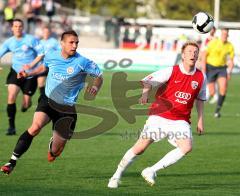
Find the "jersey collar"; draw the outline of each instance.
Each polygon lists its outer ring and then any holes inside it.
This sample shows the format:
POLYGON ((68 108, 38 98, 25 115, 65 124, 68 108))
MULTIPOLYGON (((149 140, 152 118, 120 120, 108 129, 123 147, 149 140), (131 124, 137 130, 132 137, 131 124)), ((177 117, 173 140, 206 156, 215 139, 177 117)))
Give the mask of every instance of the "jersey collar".
POLYGON ((194 70, 190 72, 186 72, 186 69, 185 71, 184 67, 182 63, 179 64, 180 71, 184 74, 189 75, 193 75, 196 71, 196 67, 194 67, 194 70))

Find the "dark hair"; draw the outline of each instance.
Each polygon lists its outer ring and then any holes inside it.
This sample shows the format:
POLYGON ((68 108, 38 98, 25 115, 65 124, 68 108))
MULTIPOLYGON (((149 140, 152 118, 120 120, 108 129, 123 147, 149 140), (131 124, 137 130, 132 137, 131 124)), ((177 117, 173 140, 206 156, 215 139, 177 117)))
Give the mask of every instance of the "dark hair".
POLYGON ((23 20, 19 19, 20 18, 16 18, 12 20, 12 26, 14 22, 19 22, 23 25, 24 25, 23 20))
POLYGON ((70 31, 66 31, 62 33, 61 37, 61 41, 64 40, 65 37, 69 35, 75 36, 78 37, 77 33, 73 30, 68 30, 70 31))

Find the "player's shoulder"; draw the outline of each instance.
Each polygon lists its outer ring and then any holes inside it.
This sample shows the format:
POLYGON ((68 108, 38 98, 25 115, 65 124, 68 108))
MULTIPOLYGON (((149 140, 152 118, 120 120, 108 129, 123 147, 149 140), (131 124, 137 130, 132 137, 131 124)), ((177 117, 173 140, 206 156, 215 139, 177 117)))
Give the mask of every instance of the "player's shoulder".
POLYGON ((228 46, 232 48, 234 48, 233 44, 229 41, 227 41, 228 46))
POLYGON ((34 35, 28 34, 24 34, 23 37, 27 39, 38 39, 33 36, 34 35))
POLYGON ((14 36, 12 36, 10 37, 3 42, 3 44, 8 44, 14 42, 16 41, 14 40, 16 40, 14 36))
POLYGON ((79 53, 80 52, 76 52, 74 56, 74 58, 75 58, 80 61, 87 61, 87 58, 79 53))
POLYGON ((53 42, 58 42, 58 40, 56 39, 57 38, 51 37, 48 39, 53 42))
POLYGON ((207 47, 218 44, 219 43, 221 43, 221 41, 218 37, 214 37, 207 43, 207 47))
POLYGON ((46 53, 44 58, 47 59, 56 59, 61 57, 60 52, 62 51, 58 50, 51 50, 46 53))

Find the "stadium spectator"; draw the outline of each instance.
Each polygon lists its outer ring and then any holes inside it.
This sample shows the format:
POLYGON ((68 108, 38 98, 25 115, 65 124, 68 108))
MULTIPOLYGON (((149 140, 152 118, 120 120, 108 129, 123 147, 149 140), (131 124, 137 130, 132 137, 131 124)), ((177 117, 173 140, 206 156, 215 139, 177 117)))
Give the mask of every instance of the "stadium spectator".
POLYGON ((17 75, 22 69, 24 64, 29 64, 33 67, 35 65, 41 60, 43 56, 43 52, 39 46, 39 42, 32 36, 28 34, 23 34, 23 21, 19 19, 14 19, 12 24, 12 28, 13 36, 6 40, 2 45, 0 49, 0 58, 9 52, 13 52, 12 62, 12 66, 9 74, 7 78, 8 89, 7 112, 8 117, 9 121, 9 127, 7 131, 7 135, 15 135, 16 133, 15 125, 16 105, 16 99, 19 92, 21 90, 23 94, 22 108, 22 112, 25 112, 31 105, 31 96, 35 93, 37 86, 37 81, 36 77, 29 77, 25 79, 18 79, 17 75))
POLYGON ((152 166, 147 168, 142 171, 142 175, 145 180, 153 186, 155 182, 156 172, 169 166, 177 162, 192 150, 192 136, 190 124, 190 117, 192 108, 195 100, 198 114, 197 131, 201 135, 204 129, 203 120, 203 107, 206 96, 206 79, 203 73, 194 66, 198 58, 199 48, 196 42, 186 42, 182 48, 182 63, 153 73, 146 77, 142 81, 143 87, 142 96, 139 100, 140 104, 146 104, 148 101, 149 93, 152 87, 159 87, 155 96, 156 98, 155 102, 150 106, 149 117, 138 140, 133 147, 128 150, 120 162, 116 171, 109 181, 108 188, 117 188, 119 185, 120 179, 123 173, 136 157, 144 152, 150 144, 161 140, 165 138, 176 148, 168 153, 158 162, 152 166))
POLYGON ((140 30, 140 26, 137 24, 135 24, 134 29, 134 40, 135 42, 140 35, 141 35, 140 30))
POLYGON ((41 0, 31 0, 31 6, 35 15, 36 16, 40 15, 40 12, 42 7, 43 1, 41 0))
POLYGON ((20 136, 12 155, 8 163, 1 167, 1 171, 8 174, 13 170, 16 165, 17 160, 28 150, 34 137, 40 132, 43 127, 51 121, 53 122, 53 137, 50 139, 48 157, 48 161, 50 162, 54 161, 56 157, 60 155, 63 150, 67 140, 71 138, 76 124, 77 116, 74 105, 77 99, 79 93, 84 86, 86 75, 89 74, 95 78, 92 86, 87 88, 88 93, 94 96, 96 95, 102 83, 102 73, 96 64, 92 61, 82 56, 76 52, 78 44, 78 35, 73 31, 67 31, 62 34, 61 39, 61 50, 48 52, 45 56, 44 60, 44 64, 35 69, 33 72, 27 73, 23 70, 19 75, 19 77, 25 77, 45 71, 47 66, 49 68, 49 72, 46 83, 45 95, 41 93, 36 111, 34 115, 32 125, 20 136))
MULTIPOLYGON (((2 0, 0 0, 0 23, 1 27, 3 27, 4 23, 4 12, 5 2, 2 0)), ((3 33, 3 29, 4 28, 0 28, 0 41, 2 38, 2 36, 4 32, 3 33)))
POLYGON ((218 85, 218 99, 217 104, 214 115, 217 119, 221 116, 220 111, 224 102, 226 96, 227 90, 228 80, 230 79, 231 75, 234 65, 233 58, 234 60, 234 48, 232 44, 228 40, 228 36, 229 30, 227 29, 222 29, 221 32, 221 38, 217 39, 214 39, 209 42, 202 56, 202 68, 204 72, 206 72, 208 82, 208 86, 210 97, 213 97, 215 93, 215 84, 217 81, 218 85))
POLYGON ((113 26, 111 17, 110 17, 106 18, 106 19, 104 23, 105 31, 104 30, 105 35, 105 38, 107 42, 110 42, 112 40, 113 32, 112 34, 113 28, 113 26))
POLYGON ((6 23, 7 21, 10 25, 11 23, 14 18, 14 12, 13 8, 8 5, 4 8, 4 19, 6 23))
POLYGON ((33 11, 32 5, 31 4, 31 0, 26 0, 24 4, 23 5, 22 10, 23 8, 23 15, 25 20, 26 28, 26 32, 29 33, 33 32, 33 29, 35 29, 35 15, 33 11))
POLYGON ((1 26, 4 20, 4 10, 5 2, 2 0, 0 0, 0 22, 1 26))
POLYGON ((52 21, 52 17, 53 17, 55 13, 55 9, 54 2, 53 0, 46 0, 45 3, 45 10, 47 15, 49 19, 49 23, 53 22, 52 21))
POLYGON ((152 25, 147 25, 146 29, 146 33, 145 36, 148 44, 150 44, 153 33, 152 30, 152 25))

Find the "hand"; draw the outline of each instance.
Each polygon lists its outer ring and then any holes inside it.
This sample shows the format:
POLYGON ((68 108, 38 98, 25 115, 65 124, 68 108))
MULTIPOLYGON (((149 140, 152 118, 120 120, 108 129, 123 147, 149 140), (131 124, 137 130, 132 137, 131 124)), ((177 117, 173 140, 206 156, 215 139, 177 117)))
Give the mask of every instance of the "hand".
POLYGON ((23 70, 21 71, 17 74, 17 78, 20 79, 21 78, 25 78, 29 75, 23 70))
POLYGON ((30 69, 32 67, 30 65, 26 64, 24 66, 23 64, 23 69, 26 70, 30 69))
POLYGON ((97 92, 98 92, 98 88, 95 86, 91 86, 93 87, 87 87, 86 91, 91 95, 96 96, 97 92))
POLYGON ((142 105, 146 105, 144 104, 148 103, 148 97, 143 95, 142 96, 139 100, 139 103, 142 105))
POLYGON ((198 135, 202 135, 204 132, 203 123, 199 122, 197 126, 197 131, 198 135))

